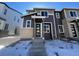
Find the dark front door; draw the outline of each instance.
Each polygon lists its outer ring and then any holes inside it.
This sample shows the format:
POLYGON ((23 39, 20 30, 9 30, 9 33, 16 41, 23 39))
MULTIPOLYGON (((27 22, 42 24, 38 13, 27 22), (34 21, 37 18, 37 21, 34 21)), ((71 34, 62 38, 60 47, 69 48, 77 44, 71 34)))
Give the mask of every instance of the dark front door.
POLYGON ((71 30, 71 32, 73 37, 77 37, 77 33, 75 24, 73 23, 70 24, 71 30))
POLYGON ((51 28, 51 24, 49 23, 44 23, 44 38, 47 40, 52 39, 52 35, 51 28))
POLYGON ((42 24, 40 23, 36 23, 36 38, 38 38, 42 37, 42 24))

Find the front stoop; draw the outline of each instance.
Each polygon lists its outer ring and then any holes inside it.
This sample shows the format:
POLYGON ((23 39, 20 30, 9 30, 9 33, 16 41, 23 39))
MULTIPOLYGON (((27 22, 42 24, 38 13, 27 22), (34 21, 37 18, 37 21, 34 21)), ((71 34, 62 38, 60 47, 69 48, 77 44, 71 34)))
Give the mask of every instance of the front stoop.
POLYGON ((32 46, 29 50, 28 55, 31 56, 46 56, 47 55, 46 52, 45 48, 44 41, 43 39, 36 39, 32 40, 32 46))

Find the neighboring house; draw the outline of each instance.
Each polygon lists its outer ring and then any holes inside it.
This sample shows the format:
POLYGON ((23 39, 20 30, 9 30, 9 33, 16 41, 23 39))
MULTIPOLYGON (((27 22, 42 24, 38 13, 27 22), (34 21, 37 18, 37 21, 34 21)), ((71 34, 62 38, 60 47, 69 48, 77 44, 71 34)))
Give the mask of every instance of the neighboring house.
POLYGON ((64 31, 65 37, 78 38, 79 38, 79 9, 69 8, 64 8, 61 13, 62 17, 62 22, 64 26, 64 31))
POLYGON ((27 12, 28 14, 24 16, 22 16, 23 22, 23 27, 20 32, 21 38, 33 38, 31 39, 38 38, 46 39, 61 38, 70 38, 68 37, 73 38, 78 38, 79 36, 79 22, 78 24, 79 20, 78 21, 79 17, 79 9, 64 8, 62 11, 56 11, 55 9, 41 8, 35 8, 32 10, 27 10, 27 12))
POLYGON ((21 22, 22 20, 21 19, 22 13, 21 13, 17 11, 12 8, 10 8, 7 4, 0 2, 0 36, 8 35, 12 35, 19 34, 20 26, 21 26, 21 22))

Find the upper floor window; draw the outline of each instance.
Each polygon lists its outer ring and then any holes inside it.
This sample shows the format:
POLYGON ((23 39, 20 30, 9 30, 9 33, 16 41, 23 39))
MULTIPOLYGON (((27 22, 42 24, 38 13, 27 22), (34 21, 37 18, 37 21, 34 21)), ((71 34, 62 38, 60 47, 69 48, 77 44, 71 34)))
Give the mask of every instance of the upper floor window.
POLYGON ((60 14, 58 13, 54 14, 56 15, 56 18, 60 18, 60 14))
POLYGON ((16 19, 16 17, 14 17, 14 22, 16 19))
POLYGON ((29 28, 31 27, 31 20, 26 20, 26 27, 29 28))
POLYGON ((64 33, 64 29, 63 25, 58 25, 59 33, 64 33))
POLYGON ((7 11, 7 9, 4 10, 4 15, 6 15, 7 11))
POLYGON ((46 11, 42 11, 41 14, 43 16, 48 16, 48 13, 46 11))
POLYGON ((74 11, 70 11, 70 16, 72 17, 76 17, 76 12, 74 11))

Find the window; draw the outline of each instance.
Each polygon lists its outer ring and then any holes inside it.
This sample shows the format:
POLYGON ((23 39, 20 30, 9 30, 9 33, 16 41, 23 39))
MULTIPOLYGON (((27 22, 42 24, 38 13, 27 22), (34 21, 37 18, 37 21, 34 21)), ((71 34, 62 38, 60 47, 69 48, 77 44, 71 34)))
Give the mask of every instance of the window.
POLYGON ((26 20, 26 26, 27 28, 31 27, 31 20, 26 20))
POLYGON ((1 26, 1 21, 0 24, 1 26))
POLYGON ((41 14, 43 16, 48 16, 47 12, 46 11, 42 11, 41 14))
POLYGON ((76 17, 76 12, 74 11, 70 11, 70 16, 72 17, 76 17))
POLYGON ((56 15, 56 18, 60 18, 60 14, 58 13, 54 14, 56 15))
POLYGON ((16 19, 16 17, 14 17, 14 22, 16 19))
POLYGON ((61 33, 64 33, 64 29, 63 25, 58 25, 59 29, 60 34, 61 33))
POLYGON ((19 24, 19 19, 17 21, 19 24))
POLYGON ((44 24, 44 32, 46 33, 50 33, 50 25, 48 24, 44 24))
POLYGON ((5 24, 5 30, 9 30, 8 29, 9 24, 5 24))
POLYGON ((26 20, 23 20, 23 27, 26 27, 26 20))
POLYGON ((6 15, 7 11, 7 9, 4 10, 4 15, 6 15))

